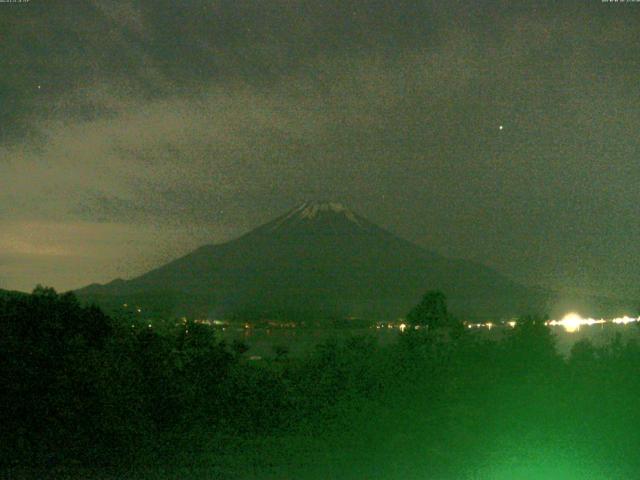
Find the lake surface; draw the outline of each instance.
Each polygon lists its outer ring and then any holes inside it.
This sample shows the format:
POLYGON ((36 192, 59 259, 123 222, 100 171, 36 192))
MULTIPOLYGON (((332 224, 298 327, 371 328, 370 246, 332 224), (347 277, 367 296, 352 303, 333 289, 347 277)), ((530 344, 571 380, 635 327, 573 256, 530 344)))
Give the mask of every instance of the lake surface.
POLYGON ((331 340, 342 341, 354 336, 372 336, 382 345, 397 341, 400 332, 396 329, 381 329, 369 328, 347 329, 313 328, 277 328, 273 329, 251 328, 247 329, 241 328, 228 328, 217 331, 219 338, 229 342, 236 340, 241 340, 249 346, 248 356, 274 357, 274 347, 285 346, 291 356, 300 356, 313 350, 315 346, 331 340))
MULTIPOLYGON (((379 328, 336 329, 324 328, 242 328, 229 327, 217 331, 219 338, 229 342, 236 340, 243 340, 249 347, 248 356, 273 357, 275 347, 283 346, 287 348, 290 356, 300 356, 312 350, 316 345, 324 343, 330 340, 343 341, 353 336, 369 336, 375 338, 380 345, 385 345, 397 341, 401 333, 399 329, 379 328)), ((572 332, 567 332, 563 326, 553 326, 549 327, 556 336, 558 351, 564 355, 568 355, 573 345, 578 341, 588 339, 597 347, 611 342, 619 335, 623 342, 633 339, 640 340, 640 328, 637 324, 619 325, 608 323, 595 325, 585 325, 572 332)), ((511 327, 505 326, 496 326, 490 329, 485 328, 475 329, 470 333, 489 340, 498 340, 509 331, 511 327)))

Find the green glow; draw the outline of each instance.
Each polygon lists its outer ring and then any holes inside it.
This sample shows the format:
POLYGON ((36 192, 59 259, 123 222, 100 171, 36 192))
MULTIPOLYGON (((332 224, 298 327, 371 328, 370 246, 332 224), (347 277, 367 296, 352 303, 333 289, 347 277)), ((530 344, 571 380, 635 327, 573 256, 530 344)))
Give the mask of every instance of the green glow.
POLYGON ((607 475, 593 462, 597 455, 589 455, 570 445, 560 445, 556 444, 546 447, 542 447, 534 441, 531 450, 507 448, 502 451, 494 451, 490 456, 494 461, 467 477, 470 480, 607 480, 612 478, 609 471, 607 475))

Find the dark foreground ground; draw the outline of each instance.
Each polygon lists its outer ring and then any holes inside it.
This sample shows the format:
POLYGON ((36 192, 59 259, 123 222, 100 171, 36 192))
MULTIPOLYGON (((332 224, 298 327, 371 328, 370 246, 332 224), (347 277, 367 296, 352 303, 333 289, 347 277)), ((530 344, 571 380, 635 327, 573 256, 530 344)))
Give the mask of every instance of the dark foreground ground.
POLYGON ((39 290, 29 296, 10 296, 0 300, 0 374, 4 387, 0 394, 0 459, 3 478, 190 479, 550 479, 640 479, 640 403, 640 347, 631 340, 617 338, 597 347, 584 340, 575 344, 568 357, 558 355, 552 332, 539 321, 528 319, 496 342, 453 328, 443 332, 402 334, 397 342, 381 345, 367 336, 325 342, 301 357, 290 357, 284 349, 259 362, 249 361, 242 343, 222 344, 208 326, 187 324, 160 333, 148 328, 131 328, 93 308, 82 308, 71 295, 59 296, 50 290, 39 290))

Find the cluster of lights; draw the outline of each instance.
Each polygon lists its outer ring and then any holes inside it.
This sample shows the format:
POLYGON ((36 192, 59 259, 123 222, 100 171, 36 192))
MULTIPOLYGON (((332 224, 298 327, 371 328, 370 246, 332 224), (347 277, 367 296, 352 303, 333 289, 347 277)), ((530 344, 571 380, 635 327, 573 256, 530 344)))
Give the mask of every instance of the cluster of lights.
POLYGON ((485 323, 471 323, 467 324, 467 328, 471 329, 474 328, 486 328, 490 330, 496 325, 492 322, 487 322, 485 323))
MULTIPOLYGON (((391 322, 389 323, 379 323, 375 325, 375 328, 379 330, 382 329, 387 329, 391 330, 393 329, 397 329, 403 332, 411 328, 408 324, 404 322, 396 323, 391 322)), ((413 329, 417 330, 420 329, 420 325, 413 325, 413 329)))
POLYGON ((607 322, 603 319, 583 318, 579 315, 575 313, 569 313, 560 320, 551 320, 546 322, 546 325, 551 326, 560 326, 564 328, 567 332, 571 333, 575 332, 579 330, 581 326, 590 326, 598 324, 603 324, 607 322))
POLYGON ((550 326, 562 326, 567 332, 572 333, 578 331, 581 326, 590 326, 598 324, 612 323, 618 325, 625 325, 640 321, 640 318, 634 318, 627 316, 619 317, 608 320, 602 319, 584 318, 575 313, 569 313, 560 320, 549 320, 546 324, 550 326))
POLYGON ((638 318, 634 318, 626 316, 616 318, 612 320, 611 319, 612 323, 617 324, 623 324, 625 325, 629 323, 636 322, 640 321, 640 317, 638 318))
MULTIPOLYGON (((135 310, 138 312, 136 313, 141 313, 142 311, 141 307, 137 306, 139 307, 135 307, 135 310)), ((126 303, 125 303, 121 306, 126 309, 127 308, 130 306, 126 303)))
MULTIPOLYGON (((605 324, 609 323, 619 325, 625 325, 636 322, 640 322, 640 317, 636 318, 626 316, 614 318, 609 320, 605 319, 583 318, 578 313, 569 313, 560 320, 549 320, 545 322, 545 325, 553 327, 558 326, 563 327, 567 333, 572 333, 578 331, 583 326, 590 326, 600 324, 605 324)), ((467 328, 471 329, 476 328, 486 328, 490 330, 496 325, 490 321, 485 323, 471 323, 467 324, 467 328)), ((513 320, 504 323, 513 329, 518 323, 513 320)))

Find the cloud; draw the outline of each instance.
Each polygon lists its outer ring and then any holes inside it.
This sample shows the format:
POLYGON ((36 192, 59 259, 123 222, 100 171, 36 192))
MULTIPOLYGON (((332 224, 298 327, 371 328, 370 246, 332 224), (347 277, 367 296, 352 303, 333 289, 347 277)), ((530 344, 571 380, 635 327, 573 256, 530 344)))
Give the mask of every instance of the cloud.
POLYGON ((158 265, 179 257, 203 244, 223 242, 231 237, 231 230, 223 226, 209 225, 204 226, 140 225, 128 223, 99 223, 82 221, 66 222, 40 220, 22 221, 7 221, 3 219, 0 223, 0 288, 13 288, 29 291, 38 283, 54 286, 62 290, 80 287, 93 282, 106 282, 118 277, 126 278, 140 274, 158 265))
MULTIPOLYGON (((598 257, 607 243, 619 245, 627 261, 640 251, 620 239, 620 224, 633 231, 635 188, 640 176, 634 157, 639 142, 633 133, 640 125, 638 92, 633 81, 637 64, 633 18, 609 6, 566 3, 547 10, 494 2, 441 4, 437 2, 193 2, 181 10, 172 2, 159 0, 153 3, 79 2, 75 8, 36 5, 15 22, 0 49, 0 93, 11 100, 0 114, 5 129, 0 146, 0 228, 9 228, 27 246, 34 225, 53 221, 65 226, 50 232, 60 241, 36 244, 10 255, 50 255, 76 234, 76 248, 100 263, 121 256, 144 266, 160 259, 154 238, 172 234, 193 246, 190 235, 165 232, 211 231, 211 236, 193 235, 197 240, 228 238, 272 217, 305 198, 336 198, 400 233, 448 254, 486 260, 504 271, 525 270, 527 261, 561 273, 575 261, 566 244, 598 257), (113 240, 103 249, 91 241, 91 230, 113 240), (118 235, 146 246, 134 252, 115 239, 118 235), (602 241, 595 246, 590 230, 600 231, 602 241)), ((95 281, 86 266, 82 279, 95 281)), ((607 263, 594 262, 593 275, 607 263)), ((541 272, 523 277, 535 282, 541 272)), ((114 276, 118 269, 106 268, 102 271, 114 276)), ((67 276, 63 285, 77 284, 67 276)), ((581 280, 573 273, 567 281, 581 280)))

